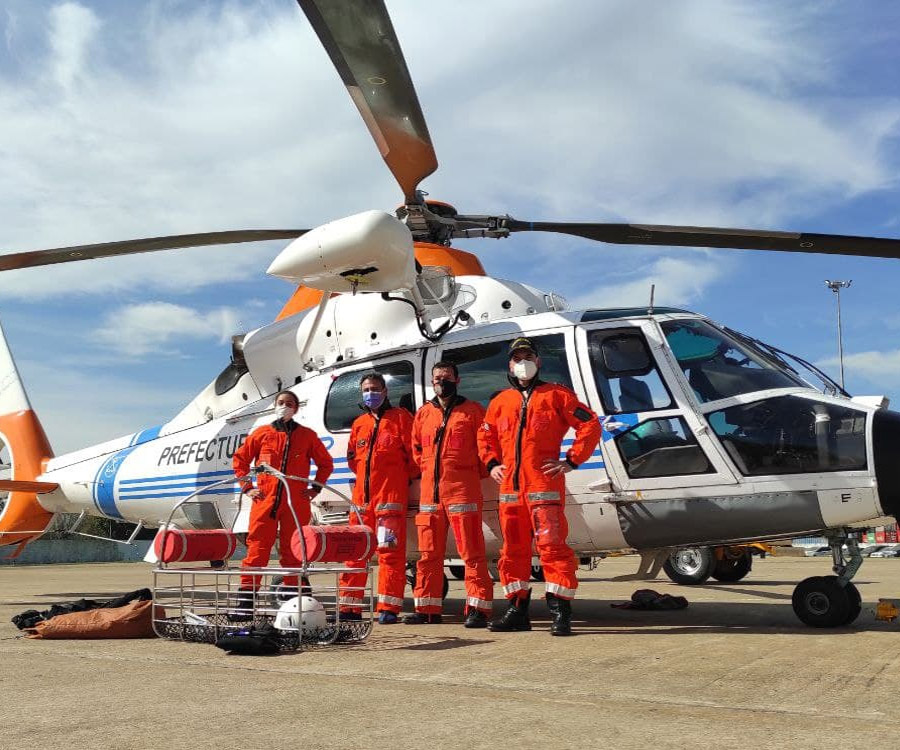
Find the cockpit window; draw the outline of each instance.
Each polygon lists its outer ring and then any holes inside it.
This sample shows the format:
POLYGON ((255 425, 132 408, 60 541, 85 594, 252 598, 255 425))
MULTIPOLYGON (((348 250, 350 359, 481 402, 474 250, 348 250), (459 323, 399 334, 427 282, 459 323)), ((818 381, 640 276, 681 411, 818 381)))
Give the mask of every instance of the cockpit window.
POLYGON ((652 359, 649 348, 641 332, 637 329, 602 329, 589 332, 588 343, 591 365, 596 386, 606 414, 647 412, 672 407, 672 400, 652 359))
POLYGON ((796 396, 783 396, 752 403, 736 405, 707 415, 709 422, 740 471, 748 476, 808 473, 848 470, 862 470, 866 469, 865 412, 835 405, 820 403, 796 396))
POLYGON ((708 402, 766 389, 801 386, 810 387, 801 378, 785 369, 777 367, 775 362, 762 356, 751 348, 704 321, 698 320, 675 320, 662 323, 662 328, 673 353, 698 400, 702 402, 708 402))
POLYGON ((682 417, 667 418, 663 417, 646 421, 616 437, 615 441, 624 459, 626 470, 630 478, 646 478, 709 473, 713 472, 713 468, 682 417))

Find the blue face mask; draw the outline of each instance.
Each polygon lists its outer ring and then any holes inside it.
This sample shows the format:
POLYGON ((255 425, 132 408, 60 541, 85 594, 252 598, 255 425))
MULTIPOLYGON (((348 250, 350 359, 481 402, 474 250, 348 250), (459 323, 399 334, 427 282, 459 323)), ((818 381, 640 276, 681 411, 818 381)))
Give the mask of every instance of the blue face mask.
POLYGON ((385 391, 369 391, 363 393, 362 396, 363 404, 368 408, 374 411, 380 408, 385 398, 385 391))

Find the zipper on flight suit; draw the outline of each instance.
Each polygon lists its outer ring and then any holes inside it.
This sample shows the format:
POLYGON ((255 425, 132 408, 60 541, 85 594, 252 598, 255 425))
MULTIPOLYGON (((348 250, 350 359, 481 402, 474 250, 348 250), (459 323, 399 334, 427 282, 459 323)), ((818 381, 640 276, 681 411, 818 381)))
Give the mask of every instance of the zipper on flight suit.
MULTIPOLYGON (((286 424, 286 442, 280 469, 281 473, 285 474, 287 470, 287 466, 289 458, 291 437, 294 429, 289 429, 286 424)), ((275 499, 269 516, 273 519, 277 517, 277 513, 280 506, 282 494, 284 487, 282 481, 278 480, 278 484, 275 499)))
POLYGON ((519 476, 521 468, 522 439, 527 418, 527 408, 533 389, 522 392, 523 399, 520 414, 519 424, 516 441, 515 459, 515 463, 513 479, 513 488, 517 493, 520 488, 519 476))
POLYGON ((447 409, 443 410, 444 416, 441 424, 436 433, 435 446, 435 458, 434 487, 432 504, 439 504, 439 487, 441 463, 441 453, 447 425, 450 415, 457 402, 455 397, 454 401, 450 403, 447 409))
POLYGON ((381 416, 377 415, 373 413, 372 415, 375 421, 374 429, 371 437, 366 459, 366 475, 364 485, 364 505, 368 506, 370 494, 370 474, 371 462, 377 437, 381 416))

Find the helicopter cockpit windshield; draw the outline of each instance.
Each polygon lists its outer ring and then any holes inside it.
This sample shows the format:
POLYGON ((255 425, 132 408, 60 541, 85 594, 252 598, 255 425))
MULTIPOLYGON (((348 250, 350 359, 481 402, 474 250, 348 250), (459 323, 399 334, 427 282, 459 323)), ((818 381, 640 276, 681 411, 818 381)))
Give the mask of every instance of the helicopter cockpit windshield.
POLYGON ((865 413, 852 407, 817 400, 818 388, 798 373, 786 360, 795 361, 829 388, 840 390, 828 377, 808 363, 734 331, 721 329, 706 321, 695 319, 678 319, 661 322, 661 326, 670 348, 692 391, 702 405, 748 394, 786 388, 804 388, 814 392, 807 396, 796 393, 760 394, 760 398, 703 407, 701 411, 740 472, 746 476, 861 470, 866 468, 865 413))
POLYGON ((702 320, 694 319, 664 321, 661 326, 671 350, 697 399, 703 404, 747 393, 777 388, 806 387, 811 386, 788 367, 750 345, 702 320))

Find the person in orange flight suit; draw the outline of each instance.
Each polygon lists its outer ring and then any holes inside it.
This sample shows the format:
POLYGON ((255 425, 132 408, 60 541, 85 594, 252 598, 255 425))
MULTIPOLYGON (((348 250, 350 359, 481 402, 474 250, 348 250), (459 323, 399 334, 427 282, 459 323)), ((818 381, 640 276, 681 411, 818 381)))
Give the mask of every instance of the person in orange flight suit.
POLYGON ((419 552, 415 591, 415 613, 404 618, 405 624, 429 624, 442 622, 443 569, 449 520, 460 556, 465 563, 466 609, 465 628, 485 628, 492 607, 493 584, 488 572, 482 524, 482 505, 481 478, 487 475, 478 459, 477 434, 484 420, 485 410, 478 402, 468 400, 457 393, 460 378, 456 364, 439 362, 432 367, 432 383, 436 396, 418 411, 413 421, 412 436, 413 456, 422 473, 420 506, 416 521, 419 552))
MULTIPOLYGON (((393 407, 388 400, 388 392, 384 378, 379 372, 365 374, 360 382, 364 412, 352 424, 347 451, 348 466, 356 476, 352 500, 362 516, 364 524, 375 530, 378 556, 378 620, 380 624, 395 624, 402 608, 405 584, 406 548, 406 517, 410 481, 418 473, 412 458, 411 443, 412 415, 404 408, 393 407)), ((341 574, 339 600, 341 618, 345 620, 360 619, 363 594, 367 579, 366 572, 341 574)), ((348 563, 347 567, 363 567, 363 563, 348 563)))
MULTIPOLYGON (((316 466, 315 481, 324 484, 334 470, 332 457, 314 431, 295 422, 293 418, 299 407, 298 398, 292 391, 286 390, 277 394, 275 401, 276 420, 253 431, 233 455, 233 469, 236 477, 247 477, 252 464, 267 464, 287 475, 309 477, 311 460, 316 466)), ((299 567, 303 564, 292 552, 291 541, 296 525, 285 496, 285 486, 271 474, 258 474, 256 488, 249 477, 241 481, 241 489, 252 501, 246 545, 248 550, 241 567, 264 567, 268 565, 271 551, 277 535, 279 540, 280 562, 283 567, 299 567)), ((288 480, 292 506, 301 525, 309 524, 311 516, 310 500, 319 493, 320 488, 299 480, 288 480)), ((239 608, 252 603, 252 591, 259 586, 259 576, 241 575, 239 608)), ((284 586, 297 587, 296 576, 286 576, 284 586)))
POLYGON ((509 607, 502 617, 487 624, 493 632, 530 630, 530 570, 533 538, 544 571, 546 598, 552 616, 551 635, 571 635, 571 599, 575 596, 577 585, 575 555, 566 542, 568 527, 565 515, 565 474, 590 458, 598 443, 602 429, 597 416, 567 387, 541 381, 538 376, 541 361, 535 346, 528 338, 519 338, 510 343, 509 376, 512 387, 501 392, 489 404, 483 426, 479 433, 479 453, 491 476, 499 485, 499 516, 503 542, 498 568, 509 607), (562 440, 569 428, 575 428, 575 439, 564 460, 559 459, 562 440))

